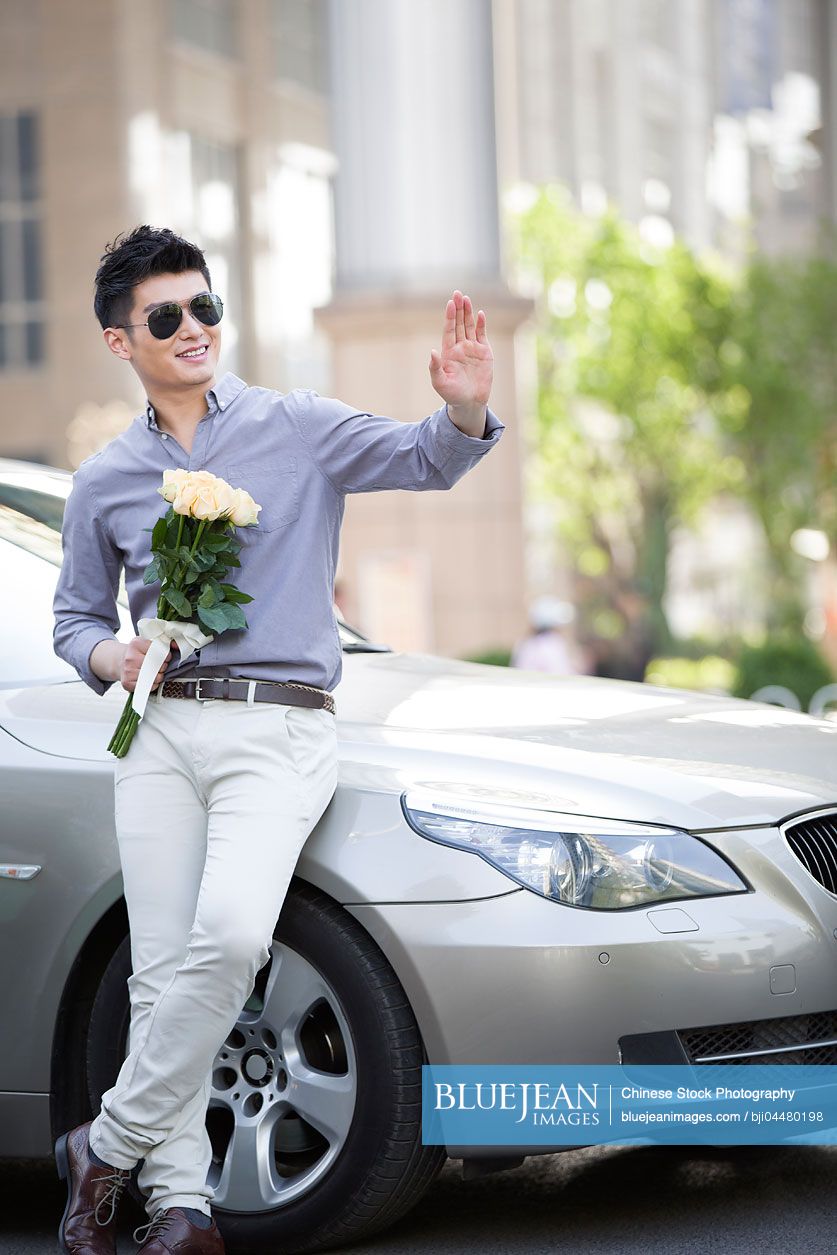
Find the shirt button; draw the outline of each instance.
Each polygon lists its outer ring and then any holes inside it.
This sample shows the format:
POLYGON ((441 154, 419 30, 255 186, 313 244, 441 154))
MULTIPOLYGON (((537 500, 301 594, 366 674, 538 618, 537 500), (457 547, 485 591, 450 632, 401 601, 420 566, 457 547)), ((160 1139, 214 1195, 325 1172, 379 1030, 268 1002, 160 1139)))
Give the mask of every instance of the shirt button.
POLYGON ((165 440, 166 439, 168 438, 168 434, 163 432, 161 438, 165 440))

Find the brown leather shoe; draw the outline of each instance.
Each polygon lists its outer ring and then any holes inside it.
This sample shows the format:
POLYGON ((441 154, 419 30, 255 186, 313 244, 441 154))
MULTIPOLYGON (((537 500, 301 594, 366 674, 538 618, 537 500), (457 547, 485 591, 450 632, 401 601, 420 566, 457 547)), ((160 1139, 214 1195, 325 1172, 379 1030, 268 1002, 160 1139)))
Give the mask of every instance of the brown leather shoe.
POLYGON ((59 1177, 68 1182, 68 1198, 59 1228, 59 1249, 67 1255, 114 1255, 116 1248, 116 1209, 123 1190, 131 1176, 131 1170, 100 1166, 90 1160, 88 1135, 92 1120, 60 1136, 55 1143, 55 1157, 59 1177))
POLYGON ((134 1239, 141 1242, 136 1255, 225 1255, 225 1248, 222 1236, 213 1217, 210 1227, 204 1228, 195 1225, 180 1207, 162 1208, 148 1224, 140 1226, 134 1231, 134 1239), (138 1235, 147 1227, 148 1232, 142 1240, 138 1235))

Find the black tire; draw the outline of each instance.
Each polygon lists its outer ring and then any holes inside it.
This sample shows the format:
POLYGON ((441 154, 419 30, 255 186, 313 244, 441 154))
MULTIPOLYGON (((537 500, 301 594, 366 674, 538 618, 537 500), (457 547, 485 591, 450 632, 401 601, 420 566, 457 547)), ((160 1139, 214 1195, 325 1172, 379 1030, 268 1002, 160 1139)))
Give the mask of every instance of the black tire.
MULTIPOLYGON (((416 1020, 400 982, 377 944, 345 910, 320 891, 294 879, 275 930, 276 941, 295 950, 318 969, 338 997, 350 1029, 357 1067, 355 1111, 347 1137, 329 1172, 299 1198, 273 1210, 239 1213, 212 1206, 231 1254, 274 1255, 277 1249, 288 1255, 326 1250, 361 1240, 389 1226, 414 1207, 439 1173, 446 1159, 445 1147, 421 1144, 422 1064, 427 1061, 416 1020)), ((113 1084, 126 1052, 129 1012, 126 982, 131 970, 128 938, 117 950, 102 979, 91 1014, 87 1056, 88 1085, 94 1114, 98 1112, 102 1093, 113 1084)), ((143 1198, 133 1180, 128 1188, 141 1205, 143 1198)))

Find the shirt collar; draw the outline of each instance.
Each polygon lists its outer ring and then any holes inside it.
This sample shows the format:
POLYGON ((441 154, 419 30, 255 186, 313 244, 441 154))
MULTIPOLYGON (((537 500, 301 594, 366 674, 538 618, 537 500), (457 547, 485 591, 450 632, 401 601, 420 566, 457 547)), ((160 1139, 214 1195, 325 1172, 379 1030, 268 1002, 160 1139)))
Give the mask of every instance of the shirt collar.
MULTIPOLYGON (((224 411, 247 386, 245 382, 232 372, 226 372, 214 387, 208 390, 205 395, 210 411, 214 405, 219 411, 224 411)), ((146 397, 146 426, 152 430, 159 430, 156 420, 155 409, 146 397)))

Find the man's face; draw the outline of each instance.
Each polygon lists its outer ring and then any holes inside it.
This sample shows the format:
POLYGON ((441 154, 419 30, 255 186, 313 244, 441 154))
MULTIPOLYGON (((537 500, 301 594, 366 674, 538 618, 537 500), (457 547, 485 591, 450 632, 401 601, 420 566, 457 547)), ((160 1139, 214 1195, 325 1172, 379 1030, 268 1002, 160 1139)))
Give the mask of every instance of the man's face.
POLYGON ((111 350, 132 364, 148 393, 195 388, 203 390, 213 383, 221 344, 221 325, 206 326, 197 320, 187 307, 191 297, 209 291, 201 271, 189 271, 178 274, 161 274, 145 280, 133 289, 133 306, 125 322, 133 324, 145 323, 154 306, 173 301, 184 307, 180 325, 173 335, 163 340, 155 338, 146 326, 134 326, 131 331, 109 327, 104 334, 111 350))

